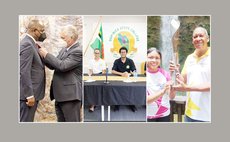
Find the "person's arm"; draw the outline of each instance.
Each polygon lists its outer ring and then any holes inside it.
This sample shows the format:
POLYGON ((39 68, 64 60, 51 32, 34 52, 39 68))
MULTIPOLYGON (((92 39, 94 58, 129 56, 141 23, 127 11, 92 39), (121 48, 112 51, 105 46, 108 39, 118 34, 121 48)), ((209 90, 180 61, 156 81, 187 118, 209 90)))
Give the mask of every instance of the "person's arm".
POLYGON ((28 43, 25 43, 22 45, 19 46, 24 46, 20 48, 20 79, 22 87, 24 94, 23 94, 24 96, 27 100, 27 102, 26 102, 28 106, 33 106, 35 102, 34 94, 33 90, 32 81, 31 73, 32 67, 32 63, 34 52, 33 47, 32 45, 28 43))
POLYGON ((59 59, 51 54, 49 53, 47 53, 44 57, 44 61, 53 67, 53 68, 62 72, 65 72, 73 69, 77 67, 82 65, 82 52, 79 50, 73 49, 75 50, 71 52, 68 56, 68 57, 63 60, 59 59))
POLYGON ((133 71, 136 70, 135 64, 134 63, 132 59, 130 59, 131 63, 131 72, 130 72, 133 76, 133 71))
POLYGON ((170 88, 170 84, 168 83, 167 82, 163 89, 157 92, 153 95, 148 95, 147 98, 147 103, 150 104, 158 99, 166 93, 166 90, 167 92, 170 88))
POLYGON ((187 86, 185 90, 190 91, 196 91, 205 92, 209 92, 211 87, 210 83, 203 83, 199 85, 189 86, 187 86))
MULTIPOLYGON (((38 44, 39 48, 39 52, 38 52, 42 58, 41 59, 42 61, 45 65, 47 67, 51 70, 55 70, 54 69, 50 64, 46 63, 44 59, 44 55, 46 55, 48 53, 45 48, 44 48, 39 45, 38 44), (42 52, 41 53, 41 51, 42 51, 42 52)), ((59 51, 59 53, 60 53, 60 52, 59 51)))
POLYGON ((189 86, 187 85, 182 81, 178 79, 177 78, 177 82, 180 84, 173 86, 173 90, 178 91, 183 91, 181 92, 186 91, 194 91, 205 92, 209 92, 211 87, 211 84, 207 82, 205 83, 193 85, 189 86))
POLYGON ((128 77, 129 73, 127 72, 122 72, 124 73, 120 72, 116 71, 117 70, 112 70, 112 74, 119 75, 124 77, 128 77))
POLYGON ((159 90, 156 94, 155 92, 155 95, 148 95, 147 98, 147 104, 150 104, 155 101, 160 97, 164 95, 164 91, 162 89, 160 92, 159 90))
POLYGON ((211 87, 211 83, 208 82, 200 84, 191 85, 187 85, 187 59, 185 62, 184 68, 182 70, 181 74, 179 73, 177 73, 177 75, 176 79, 178 83, 178 85, 173 86, 173 89, 176 91, 194 91, 205 92, 209 92, 211 87))

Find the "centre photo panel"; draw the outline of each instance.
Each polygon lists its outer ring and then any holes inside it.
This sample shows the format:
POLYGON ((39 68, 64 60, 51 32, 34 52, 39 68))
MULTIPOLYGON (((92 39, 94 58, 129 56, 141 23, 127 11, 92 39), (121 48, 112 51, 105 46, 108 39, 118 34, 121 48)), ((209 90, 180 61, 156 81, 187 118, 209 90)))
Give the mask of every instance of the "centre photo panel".
POLYGON ((83 37, 83 69, 84 77, 83 75, 84 97, 84 122, 146 122, 146 85, 145 66, 147 47, 147 16, 84 16, 83 37))

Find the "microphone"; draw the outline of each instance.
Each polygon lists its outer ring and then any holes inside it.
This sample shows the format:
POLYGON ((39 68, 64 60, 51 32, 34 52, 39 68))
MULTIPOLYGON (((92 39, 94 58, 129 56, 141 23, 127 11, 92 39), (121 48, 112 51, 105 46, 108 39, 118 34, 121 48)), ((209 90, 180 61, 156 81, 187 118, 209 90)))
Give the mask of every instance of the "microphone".
POLYGON ((108 67, 106 67, 106 79, 104 83, 108 83, 106 84, 110 83, 108 81, 108 67))

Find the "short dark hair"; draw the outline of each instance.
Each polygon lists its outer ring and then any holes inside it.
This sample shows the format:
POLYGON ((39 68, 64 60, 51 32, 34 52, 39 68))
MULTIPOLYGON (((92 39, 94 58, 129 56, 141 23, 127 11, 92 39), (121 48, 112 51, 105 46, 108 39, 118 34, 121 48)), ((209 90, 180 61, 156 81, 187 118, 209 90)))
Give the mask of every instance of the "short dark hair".
POLYGON ((122 47, 119 49, 119 53, 121 53, 121 50, 126 50, 126 53, 128 53, 128 49, 126 47, 122 47))

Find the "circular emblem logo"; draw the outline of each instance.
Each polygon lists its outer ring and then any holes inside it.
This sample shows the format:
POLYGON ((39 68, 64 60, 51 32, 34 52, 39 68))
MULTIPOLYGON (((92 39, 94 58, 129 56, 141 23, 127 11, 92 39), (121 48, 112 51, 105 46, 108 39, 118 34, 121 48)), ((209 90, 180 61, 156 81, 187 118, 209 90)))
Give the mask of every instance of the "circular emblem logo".
POLYGON ((135 53, 136 51, 137 53, 137 48, 133 47, 135 46, 135 39, 134 37, 130 32, 126 31, 120 31, 122 32, 118 32, 115 36, 113 40, 113 48, 111 48, 111 52, 116 56, 119 57, 119 49, 122 47, 126 47, 128 50, 127 56, 129 56, 135 53))

